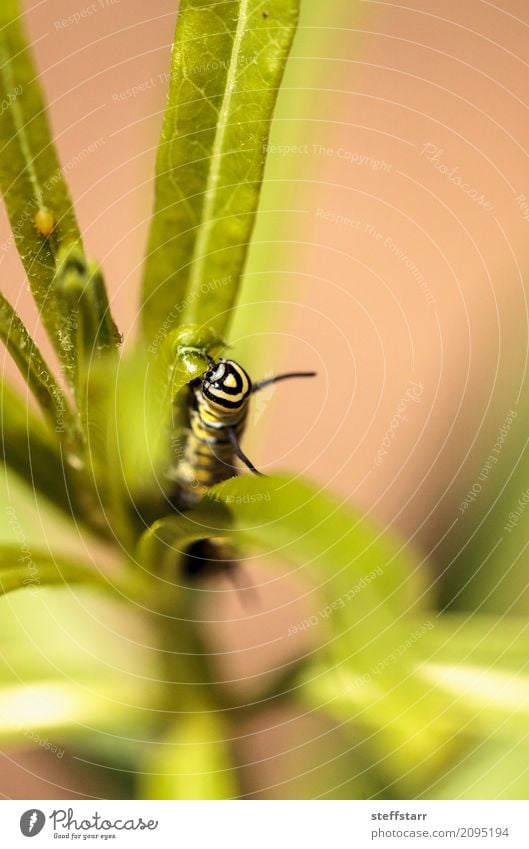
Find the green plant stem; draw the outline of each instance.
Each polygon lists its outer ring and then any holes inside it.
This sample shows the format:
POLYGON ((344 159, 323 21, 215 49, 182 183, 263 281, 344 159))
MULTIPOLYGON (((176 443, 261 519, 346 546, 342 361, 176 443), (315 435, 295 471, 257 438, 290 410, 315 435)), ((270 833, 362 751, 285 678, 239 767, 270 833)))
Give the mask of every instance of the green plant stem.
POLYGON ((196 621, 196 605, 200 592, 161 580, 161 586, 153 597, 153 606, 152 621, 155 632, 158 636, 158 642, 164 676, 164 694, 163 701, 164 709, 170 717, 183 711, 188 712, 218 709, 220 705, 213 679, 211 670, 196 621))
POLYGON ((59 334, 65 374, 74 391, 84 431, 88 414, 86 407, 87 381, 91 370, 102 359, 109 363, 112 356, 116 355, 122 340, 112 316, 104 279, 98 266, 87 262, 80 247, 74 246, 59 255, 59 266, 53 282, 53 288, 60 310, 59 334))
POLYGON ((0 294, 0 337, 6 346, 20 372, 30 388, 44 416, 57 433, 67 431, 71 437, 75 431, 74 417, 66 398, 33 340, 15 310, 2 294, 0 294))
POLYGON ((0 98, 2 105, 0 112, 0 183, 16 246, 27 274, 32 292, 51 341, 60 356, 62 352, 58 333, 59 311, 52 287, 59 248, 76 243, 81 246, 81 239, 70 196, 52 139, 43 93, 23 28, 23 17, 18 0, 2 0, 0 7, 0 98), (43 213, 51 217, 53 227, 50 233, 39 232, 37 215, 43 213))

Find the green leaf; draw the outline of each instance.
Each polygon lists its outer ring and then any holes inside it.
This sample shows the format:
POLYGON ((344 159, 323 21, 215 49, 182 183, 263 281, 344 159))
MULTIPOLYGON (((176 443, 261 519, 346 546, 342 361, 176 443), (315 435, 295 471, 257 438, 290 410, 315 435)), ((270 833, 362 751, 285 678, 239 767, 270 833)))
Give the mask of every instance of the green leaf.
POLYGON ((297 565, 301 575, 309 573, 316 580, 319 590, 332 602, 339 602, 328 615, 347 628, 341 636, 358 649, 357 635, 361 634, 361 645, 368 642, 368 635, 383 639, 384 628, 398 627, 398 617, 404 610, 408 615, 424 606, 426 580, 416 555, 399 540, 371 520, 312 483, 301 478, 292 479, 286 476, 260 477, 246 475, 231 479, 212 488, 201 505, 222 505, 233 513, 235 540, 275 554, 297 565), (349 604, 357 608, 361 597, 361 617, 348 614, 349 604), (364 615, 366 611, 373 611, 373 621, 364 615))
POLYGON ((79 457, 77 444, 72 446, 68 437, 62 445, 59 441, 60 433, 53 432, 6 383, 0 383, 0 460, 28 484, 33 494, 42 494, 70 519, 74 518, 88 529, 100 536, 108 536, 108 529, 101 517, 101 507, 91 488, 92 484, 79 457))
POLYGON ((439 617, 434 628, 421 646, 422 660, 417 673, 427 682, 467 711, 472 724, 468 729, 469 733, 486 736, 496 731, 501 725, 501 733, 513 734, 513 726, 527 727, 529 713, 529 650, 528 646, 529 624, 524 620, 516 619, 508 620, 476 615, 467 618, 447 615, 439 617))
MULTIPOLYGON (((458 642, 458 630, 456 626, 452 635, 446 634, 453 624, 439 626, 439 622, 398 664, 404 687, 408 687, 411 674, 423 681, 423 698, 430 700, 430 696, 435 696, 437 708, 429 714, 427 728, 432 734, 436 725, 446 728, 452 734, 463 734, 470 738, 486 739, 492 732, 509 738, 518 735, 527 725, 529 710, 529 658, 526 651, 521 657, 523 642, 527 640, 527 626, 521 626, 513 646, 505 639, 503 652, 494 657, 494 639, 490 646, 482 634, 483 645, 470 659, 463 650, 452 651, 458 642), (434 640, 437 645, 430 658, 434 640)), ((371 710, 372 703, 382 695, 383 681, 382 673, 375 667, 369 675, 359 676, 354 667, 336 667, 319 661, 308 668, 299 678, 300 688, 297 694, 314 707, 323 708, 336 719, 345 720, 354 718, 357 723, 377 728, 379 720, 377 713, 371 710)))
MULTIPOLYGON (((471 752, 477 742, 493 737, 504 740, 504 745, 526 733, 529 711, 529 652, 527 648, 528 623, 519 620, 505 621, 477 615, 468 619, 447 615, 438 617, 432 616, 429 621, 433 627, 424 628, 424 623, 409 621, 410 633, 419 636, 405 651, 396 651, 389 660, 398 673, 401 690, 425 709, 421 729, 410 730, 407 712, 392 714, 392 701, 384 694, 386 670, 377 666, 361 676, 351 663, 333 666, 328 657, 321 657, 300 675, 298 688, 291 694, 310 708, 326 712, 355 738, 359 727, 364 727, 379 757, 384 758, 384 766, 396 779, 404 783, 399 792, 422 794, 426 780, 441 781, 464 755, 471 752), (382 703, 388 711, 387 721, 392 720, 395 750, 387 746, 383 716, 376 707, 382 703), (415 735, 425 743, 423 758, 414 765, 406 750, 410 745, 412 752, 415 735)), ((392 696, 403 702, 396 686, 392 696)))
POLYGON ((224 800, 237 798, 239 794, 237 775, 230 751, 231 730, 219 712, 199 712, 179 717, 170 736, 164 739, 153 753, 143 764, 141 770, 142 780, 138 798, 190 800, 224 800))
MULTIPOLYGON (((168 517, 155 523, 141 538, 139 553, 149 561, 167 568, 172 559, 174 569, 186 547, 195 539, 221 536, 232 541, 245 552, 260 551, 271 553, 294 566, 289 574, 311 578, 320 599, 320 610, 313 624, 320 625, 319 638, 324 641, 331 664, 345 665, 360 677, 382 664, 384 675, 380 677, 382 697, 370 707, 379 727, 391 723, 391 717, 405 717, 395 727, 401 739, 416 735, 410 747, 409 759, 422 757, 432 742, 419 732, 430 705, 415 706, 415 699, 424 694, 426 687, 415 679, 409 680, 405 692, 401 687, 399 664, 386 662, 409 637, 409 617, 420 612, 425 591, 424 578, 414 554, 373 523, 307 482, 299 479, 244 476, 231 479, 213 488, 197 507, 182 517, 168 517)), ((304 623, 292 623, 292 633, 304 628, 304 623)), ((395 732, 392 726, 387 733, 395 745, 395 732)))
POLYGON ((425 788, 420 797, 428 799, 465 800, 526 800, 529 796, 529 773, 527 767, 529 760, 529 742, 526 734, 518 734, 507 741, 494 735, 480 742, 475 748, 466 753, 434 784, 425 788))
POLYGON ((80 242, 80 236, 70 197, 52 140, 42 91, 21 24, 22 16, 18 0, 2 0, 0 7, 0 151, 0 184, 16 245, 27 273, 33 294, 52 342, 60 354, 60 344, 56 333, 59 317, 59 310, 51 285, 55 272, 58 249, 62 246, 80 242), (45 236, 52 220, 53 231, 45 236))
POLYGON ((87 382, 90 369, 103 357, 108 362, 109 356, 116 354, 122 339, 111 314, 105 283, 98 265, 86 262, 83 252, 75 246, 59 254, 59 266, 53 282, 53 288, 61 310, 61 318, 58 330, 65 373, 74 390, 78 406, 81 412, 81 421, 85 426, 87 413, 85 408, 87 382))
MULTIPOLYGON (((46 552, 29 546, 24 540, 17 546, 0 546, 0 596, 18 589, 29 588, 34 589, 43 586, 57 584, 62 585, 76 583, 82 583, 102 589, 110 589, 111 585, 104 575, 89 565, 74 561, 61 556, 52 556, 46 552)), ((17 521, 15 512, 13 520, 17 521)))
POLYGON ((426 776, 433 778, 461 745, 456 728, 466 709, 420 671, 425 657, 420 645, 437 626, 435 614, 425 609, 427 596, 425 567, 413 552, 373 523, 307 482, 280 477, 260 478, 248 476, 232 479, 213 488, 194 511, 158 521, 142 538, 140 552, 166 569, 172 561, 174 569, 189 542, 204 537, 222 537, 236 543, 244 552, 266 552, 291 564, 290 576, 310 577, 318 600, 315 614, 304 622, 291 623, 288 634, 312 629, 313 640, 319 645, 320 670, 315 676, 311 707, 326 708, 328 702, 336 709, 335 718, 349 725, 353 734, 363 727, 371 742, 375 759, 383 759, 387 774, 397 781, 406 775, 405 791, 415 793, 426 776))
MULTIPOLYGON (((42 538, 46 539, 48 515, 52 519, 48 534, 55 540, 65 541, 68 549, 74 536, 76 549, 82 538, 84 549, 97 543, 95 536, 86 536, 88 530, 98 536, 107 536, 107 528, 103 521, 100 504, 93 499, 83 465, 79 467, 77 454, 71 458, 56 441, 53 434, 5 383, 0 388, 0 431, 1 459, 23 479, 26 485, 19 497, 18 490, 20 484, 4 470, 1 499, 5 506, 5 514, 0 522, 0 532, 5 540, 13 537, 24 546, 29 536, 41 546, 42 538), (50 504, 46 505, 40 497, 41 493, 62 511, 54 517, 50 504), (35 509, 31 517, 26 507, 35 509)), ((89 580, 90 576, 87 572, 68 570, 68 561, 57 560, 45 562, 41 553, 30 561, 38 558, 42 584, 58 582, 63 566, 74 582, 89 580), (57 577, 57 564, 60 568, 57 577)), ((15 588, 29 576, 25 573, 12 572, 6 587, 15 588)), ((139 576, 133 581, 128 580, 129 595, 137 592, 139 576)), ((20 556, 12 565, 25 560, 20 556)))
POLYGON ((72 516, 72 501, 73 495, 68 486, 68 474, 57 437, 11 388, 4 381, 0 386, 0 432, 1 458, 3 462, 68 515, 72 516))
POLYGON ((202 505, 195 510, 157 520, 142 534, 137 547, 137 555, 139 562, 143 564, 151 571, 161 575, 178 575, 178 567, 184 554, 191 544, 203 539, 232 533, 232 516, 219 504, 213 510, 210 505, 202 505))
POLYGON ((496 617, 490 614, 486 615, 480 612, 472 614, 436 614, 435 627, 426 633, 420 645, 425 657, 432 661, 457 666, 467 664, 491 667, 497 664, 504 669, 523 670, 524 665, 529 661, 529 623, 523 618, 496 617))
POLYGON ((297 21, 299 0, 230 0, 212 4, 203 0, 181 0, 173 50, 169 96, 158 154, 154 211, 146 261, 143 294, 143 324, 147 341, 157 340, 179 321, 210 324, 220 335, 225 331, 236 296, 255 219, 264 167, 266 147, 274 106, 297 21))
POLYGON ((146 729, 151 728, 146 738, 151 740, 158 715, 155 708, 159 698, 159 672, 155 652, 148 648, 151 635, 125 604, 117 604, 104 594, 94 593, 79 585, 75 587, 42 587, 36 592, 15 593, 0 600, 0 737, 27 746, 35 746, 33 734, 46 735, 53 744, 64 740, 67 731, 72 743, 90 733, 93 739, 136 742, 136 750, 146 729))
POLYGON ((53 427, 58 431, 64 431, 65 426, 73 430, 73 417, 63 392, 57 383, 36 345, 16 312, 6 299, 0 293, 0 337, 6 346, 40 406, 43 413, 53 427))
POLYGON ((140 551, 149 551, 148 558, 163 561, 172 554, 175 559, 191 539, 226 535, 246 550, 256 550, 269 552, 296 565, 301 575, 311 575, 331 608, 322 618, 333 622, 333 638, 340 650, 352 653, 359 668, 371 665, 386 645, 392 647, 397 636, 405 631, 398 618, 421 607, 418 600, 425 592, 425 584, 414 555, 370 521, 304 480, 278 476, 270 477, 243 476, 233 478, 212 488, 196 508, 181 516, 170 516, 158 521, 145 532, 140 543, 140 551))

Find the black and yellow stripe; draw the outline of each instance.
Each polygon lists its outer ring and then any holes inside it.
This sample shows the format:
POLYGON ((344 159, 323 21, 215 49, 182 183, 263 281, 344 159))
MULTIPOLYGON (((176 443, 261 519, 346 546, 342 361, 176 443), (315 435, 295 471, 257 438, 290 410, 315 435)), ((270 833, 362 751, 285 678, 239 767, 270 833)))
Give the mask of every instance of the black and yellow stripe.
MULTIPOLYGON (((260 474, 240 448, 240 440, 245 428, 251 395, 266 386, 286 378, 313 376, 315 372, 299 372, 280 375, 253 384, 247 372, 235 361, 222 359, 216 362, 211 360, 209 367, 203 376, 189 384, 188 419, 182 455, 174 463, 168 475, 174 486, 171 498, 176 508, 185 510, 194 506, 206 493, 210 487, 237 474, 235 459, 239 458, 253 473, 260 474)), ((233 577, 236 555, 224 539, 200 539, 186 553, 184 561, 184 573, 189 577, 196 577, 211 569, 227 568, 233 577)))
POLYGON ((236 361, 223 359, 211 362, 203 376, 189 384, 188 420, 182 456, 174 463, 169 475, 175 486, 173 502, 179 509, 187 509, 197 503, 210 487, 237 474, 235 463, 236 456, 255 474, 260 474, 240 448, 240 441, 245 428, 251 395, 265 386, 285 378, 313 376, 315 372, 300 372, 281 375, 253 384, 247 372, 236 361))
POLYGON ((236 475, 233 435, 240 441, 246 422, 249 400, 252 390, 252 383, 246 371, 238 364, 230 360, 221 360, 212 364, 202 378, 190 384, 189 420, 183 455, 174 468, 171 475, 177 486, 177 498, 183 508, 194 505, 211 486, 236 475))

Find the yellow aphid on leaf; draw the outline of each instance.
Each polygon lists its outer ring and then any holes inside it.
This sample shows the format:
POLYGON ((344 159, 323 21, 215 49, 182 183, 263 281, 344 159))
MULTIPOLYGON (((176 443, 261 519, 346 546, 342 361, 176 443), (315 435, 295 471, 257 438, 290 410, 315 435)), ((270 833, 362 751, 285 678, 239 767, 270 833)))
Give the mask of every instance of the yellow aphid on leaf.
POLYGON ((34 220, 35 225, 40 235, 45 238, 49 237, 53 231, 55 226, 55 219, 51 211, 45 207, 41 207, 35 215, 34 220))

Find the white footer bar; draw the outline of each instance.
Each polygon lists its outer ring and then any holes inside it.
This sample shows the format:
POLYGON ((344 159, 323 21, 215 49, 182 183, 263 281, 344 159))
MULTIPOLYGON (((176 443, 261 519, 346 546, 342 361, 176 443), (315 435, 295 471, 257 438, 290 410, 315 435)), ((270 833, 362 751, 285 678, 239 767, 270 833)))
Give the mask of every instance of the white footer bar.
POLYGON ((527 849, 529 845, 529 801, 464 801, 389 801, 234 801, 230 802, 128 801, 29 801, 0 801, 1 846, 7 848, 22 846, 35 848, 75 844, 123 847, 164 847, 192 849, 275 849, 328 849, 404 846, 409 847, 439 847, 504 847, 508 849, 527 849))

